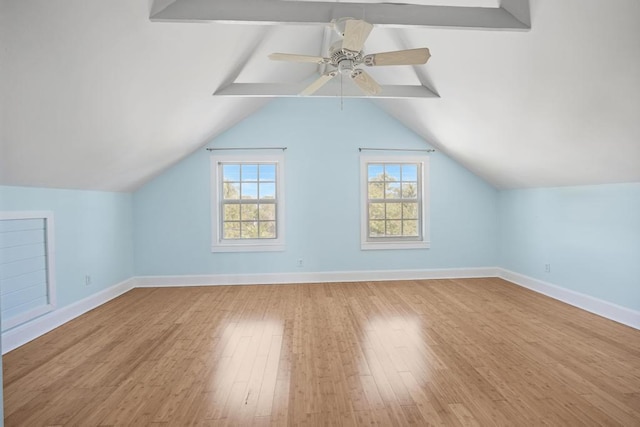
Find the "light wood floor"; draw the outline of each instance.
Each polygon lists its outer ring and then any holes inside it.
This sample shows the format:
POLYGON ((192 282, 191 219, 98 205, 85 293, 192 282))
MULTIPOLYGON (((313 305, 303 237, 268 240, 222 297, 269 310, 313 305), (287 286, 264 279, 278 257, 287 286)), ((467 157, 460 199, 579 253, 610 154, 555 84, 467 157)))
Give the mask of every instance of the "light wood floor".
POLYGON ((640 425, 640 332, 496 279, 418 281, 254 286, 136 289, 4 356, 6 426, 82 425, 167 425, 421 425, 640 425))

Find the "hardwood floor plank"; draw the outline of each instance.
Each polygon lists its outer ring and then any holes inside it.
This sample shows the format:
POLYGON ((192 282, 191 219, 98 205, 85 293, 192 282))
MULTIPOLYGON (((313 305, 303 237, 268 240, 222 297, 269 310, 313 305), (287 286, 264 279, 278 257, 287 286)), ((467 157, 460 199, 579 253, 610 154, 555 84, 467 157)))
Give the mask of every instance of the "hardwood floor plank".
POLYGON ((4 356, 5 426, 189 425, 200 426, 251 426, 325 425, 329 426, 490 425, 640 425, 640 332, 497 279, 458 279, 286 285, 165 288, 136 288, 4 356))
POLYGON ((256 417, 266 417, 271 416, 277 384, 277 376, 283 337, 280 335, 271 335, 269 349, 267 354, 267 358, 263 374, 263 378, 260 387, 258 400, 256 404, 256 417))

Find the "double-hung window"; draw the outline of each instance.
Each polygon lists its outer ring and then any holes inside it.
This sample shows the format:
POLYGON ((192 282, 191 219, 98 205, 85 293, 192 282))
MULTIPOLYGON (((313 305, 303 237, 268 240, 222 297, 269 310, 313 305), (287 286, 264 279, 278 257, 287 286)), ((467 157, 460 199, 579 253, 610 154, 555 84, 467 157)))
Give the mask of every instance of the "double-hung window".
POLYGON ((361 190, 362 206, 361 249, 404 249, 429 247, 428 224, 428 156, 383 156, 364 153, 361 156, 361 190))
POLYGON ((284 156, 280 154, 248 154, 244 155, 212 155, 212 251, 217 252, 248 251, 273 251, 284 250, 284 207, 283 176, 284 156))

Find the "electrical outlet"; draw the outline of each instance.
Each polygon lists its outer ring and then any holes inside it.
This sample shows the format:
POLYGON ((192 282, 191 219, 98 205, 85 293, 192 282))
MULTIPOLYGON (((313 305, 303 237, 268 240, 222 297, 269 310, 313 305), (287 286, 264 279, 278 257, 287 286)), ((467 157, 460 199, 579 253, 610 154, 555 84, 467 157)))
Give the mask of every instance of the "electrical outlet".
POLYGON ((85 275, 85 286, 90 286, 92 282, 92 279, 90 275, 85 275))
POLYGON ((297 265, 298 267, 302 267, 304 264, 304 262, 302 258, 301 258, 297 260, 297 265))
POLYGON ((551 272, 551 268, 550 264, 545 264, 545 271, 546 273, 550 273, 551 272))

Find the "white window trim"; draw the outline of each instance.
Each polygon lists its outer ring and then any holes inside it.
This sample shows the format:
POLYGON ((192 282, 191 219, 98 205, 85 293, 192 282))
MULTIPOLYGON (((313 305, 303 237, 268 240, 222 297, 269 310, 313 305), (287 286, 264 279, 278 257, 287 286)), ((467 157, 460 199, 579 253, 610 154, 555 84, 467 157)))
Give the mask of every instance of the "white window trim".
POLYGON ((0 220, 44 219, 45 225, 45 236, 47 291, 47 304, 37 307, 13 317, 2 321, 2 332, 22 324, 55 310, 56 306, 55 262, 54 225, 54 215, 52 211, 6 211, 0 213, 0 220))
POLYGON ((284 190, 285 164, 284 152, 273 153, 269 152, 258 152, 249 150, 241 154, 224 154, 218 153, 211 155, 211 227, 212 233, 211 252, 252 252, 285 251, 285 194, 284 190), (222 240, 220 197, 220 184, 221 175, 219 163, 243 163, 277 162, 276 179, 276 191, 277 197, 276 220, 277 239, 263 239, 222 240))
POLYGON ((429 157, 426 155, 409 154, 405 155, 391 155, 377 154, 362 152, 360 155, 360 170, 361 176, 360 180, 361 212, 361 250, 415 249, 425 249, 430 247, 429 222, 429 157), (421 194, 421 206, 422 216, 420 225, 422 240, 396 240, 390 237, 388 242, 377 239, 371 242, 368 238, 368 183, 367 164, 376 162, 385 163, 420 163, 422 171, 421 194))

